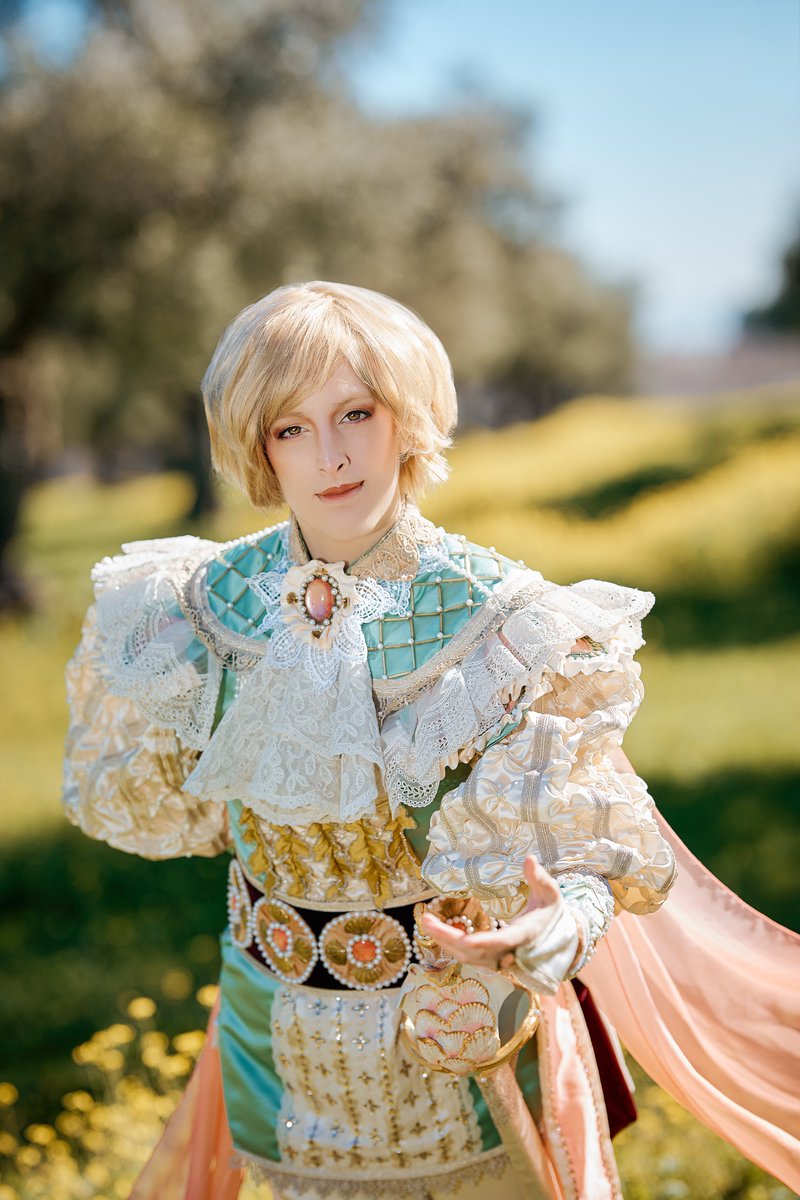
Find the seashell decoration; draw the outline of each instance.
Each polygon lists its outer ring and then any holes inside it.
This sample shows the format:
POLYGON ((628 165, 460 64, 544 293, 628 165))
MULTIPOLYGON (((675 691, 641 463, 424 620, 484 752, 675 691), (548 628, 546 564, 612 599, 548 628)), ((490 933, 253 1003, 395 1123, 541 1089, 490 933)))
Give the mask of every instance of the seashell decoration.
POLYGON ((411 1019, 418 1052, 427 1062, 457 1074, 466 1075, 498 1053, 500 1046, 496 1017, 488 1002, 490 998, 487 988, 476 978, 460 978, 450 985, 436 987, 426 983, 415 988, 403 999, 403 1009, 411 1019))
POLYGON ((450 991, 454 1002, 458 1005, 477 1003, 485 1005, 489 1005, 489 991, 479 979, 467 977, 461 979, 451 987, 450 991))
POLYGON ((458 1024, 459 1028, 470 1034, 482 1029, 495 1027, 495 1018, 492 1009, 485 1004, 475 1002, 471 1002, 461 1006, 456 1009, 458 1024))
POLYGON ((447 1018, 423 1008, 417 1015, 415 1022, 415 1032, 420 1039, 427 1038, 437 1038, 440 1033, 448 1032, 450 1027, 447 1018))

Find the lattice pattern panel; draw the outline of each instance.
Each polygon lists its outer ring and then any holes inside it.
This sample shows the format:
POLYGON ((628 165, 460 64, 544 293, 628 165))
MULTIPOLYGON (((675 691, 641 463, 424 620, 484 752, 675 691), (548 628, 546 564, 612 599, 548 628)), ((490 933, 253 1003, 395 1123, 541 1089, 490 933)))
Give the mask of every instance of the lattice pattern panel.
MULTIPOLYGON (((389 679, 402 677, 429 661, 464 625, 474 612, 517 564, 489 549, 476 546, 455 535, 448 535, 445 540, 452 564, 449 570, 422 576, 411 584, 409 612, 404 616, 391 616, 364 626, 370 670, 374 678, 389 679)), ((257 541, 243 543, 230 549, 210 564, 207 577, 210 608, 224 625, 238 634, 251 635, 264 616, 263 605, 246 583, 250 576, 272 569, 284 555, 280 530, 272 530, 257 541)))

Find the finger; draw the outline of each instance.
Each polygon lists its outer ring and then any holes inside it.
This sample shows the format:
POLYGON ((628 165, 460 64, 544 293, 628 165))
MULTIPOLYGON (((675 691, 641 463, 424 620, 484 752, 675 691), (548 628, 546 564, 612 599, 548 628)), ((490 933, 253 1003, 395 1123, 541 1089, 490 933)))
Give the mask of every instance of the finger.
POLYGON ((462 932, 457 932, 450 927, 440 923, 439 929, 431 935, 440 946, 452 953, 460 955, 478 956, 494 963, 501 954, 509 952, 517 943, 509 935, 510 928, 495 932, 469 935, 462 932))
POLYGON ((431 936, 439 940, 440 936, 445 935, 459 938, 466 936, 466 931, 461 927, 450 925, 444 922, 434 914, 426 911, 422 916, 420 923, 423 930, 431 936))
POLYGON ((543 907, 552 903, 559 895, 558 885, 551 875, 544 869, 533 855, 527 856, 523 865, 524 874, 529 888, 529 908, 543 907))

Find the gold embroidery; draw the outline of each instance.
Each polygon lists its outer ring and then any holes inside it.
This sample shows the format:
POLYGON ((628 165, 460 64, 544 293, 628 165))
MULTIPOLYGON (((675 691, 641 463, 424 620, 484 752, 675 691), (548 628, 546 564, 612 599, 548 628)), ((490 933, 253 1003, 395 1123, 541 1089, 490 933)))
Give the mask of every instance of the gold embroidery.
POLYGON ((355 877, 365 883, 376 906, 383 907, 399 892, 407 894, 409 881, 421 882, 418 860, 405 836, 405 830, 415 827, 414 822, 402 809, 392 818, 386 798, 378 800, 376 816, 345 824, 315 822, 306 828, 271 824, 258 818, 252 809, 243 806, 240 819, 243 839, 252 849, 247 866, 267 895, 277 890, 295 899, 309 899, 321 885, 326 902, 346 896, 349 882, 355 877), (323 882, 319 885, 310 867, 312 863, 320 864, 324 872, 323 882))
POLYGON ((239 821, 244 841, 253 848, 250 855, 249 864, 252 871, 259 876, 262 888, 266 894, 270 894, 277 885, 277 876, 273 868, 262 826, 253 810, 243 805, 239 821))
POLYGON ((385 1098, 386 1106, 386 1116, 388 1121, 394 1162, 397 1167, 403 1167, 407 1166, 407 1160, 401 1144, 400 1127, 396 1105, 392 1077, 387 1060, 385 1034, 387 1007, 386 997, 382 997, 379 1003, 377 1037, 379 1049, 379 1064, 382 1090, 385 1098))
POLYGON ((263 957, 275 974, 287 982, 302 983, 311 973, 317 960, 316 940, 310 928, 297 912, 289 907, 264 897, 253 906, 252 925, 253 936, 263 957))
POLYGON ((322 962, 332 976, 349 987, 360 989, 383 988, 395 982, 404 974, 410 960, 411 948, 408 938, 401 924, 386 913, 373 911, 365 914, 345 914, 327 923, 319 938, 319 951, 322 962))
POLYGON ((312 853, 315 862, 324 864, 331 881, 325 892, 325 900, 332 900, 338 895, 345 894, 350 866, 346 851, 341 846, 337 837, 337 827, 333 824, 315 822, 308 827, 309 838, 316 840, 312 853))
MULTIPOLYGON (((315 1125, 322 1114, 309 1070, 309 1049, 304 1035, 303 1020, 298 1018, 296 1007, 288 1026, 287 1039, 290 1047, 294 1053, 294 1058, 297 1068, 301 1090, 305 1095, 315 1125)), ((315 1147, 307 1130, 305 1147, 310 1165, 318 1167, 323 1165, 321 1157, 315 1147)))
MULTIPOLYGON (((342 1017, 343 1013, 343 1003, 341 997, 337 996, 335 1000, 335 1021, 334 1038, 337 1054, 337 1063, 345 1110, 353 1136, 351 1151, 358 1155, 358 1146, 364 1144, 358 1108, 355 1103, 351 1088, 351 1078, 348 1066, 348 1058, 344 1043, 344 1034, 342 1017)), ((328 1153, 334 1157, 333 1147, 328 1153)))

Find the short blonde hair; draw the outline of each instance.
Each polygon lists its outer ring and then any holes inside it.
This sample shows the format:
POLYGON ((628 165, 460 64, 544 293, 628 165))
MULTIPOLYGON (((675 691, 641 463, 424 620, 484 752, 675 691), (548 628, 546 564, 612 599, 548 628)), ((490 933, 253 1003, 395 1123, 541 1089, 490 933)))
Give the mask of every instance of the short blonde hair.
POLYGON ((244 492, 257 509, 278 505, 284 497, 265 450, 268 430, 284 411, 324 385, 341 361, 346 361, 374 396, 390 410, 396 423, 401 457, 400 482, 403 493, 413 496, 446 477, 449 468, 443 452, 450 443, 458 412, 451 363, 438 337, 412 310, 380 293, 352 285, 318 281, 280 287, 240 312, 221 337, 201 384, 210 432, 213 465, 220 474, 244 492))

